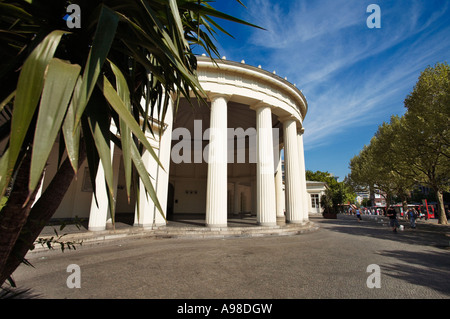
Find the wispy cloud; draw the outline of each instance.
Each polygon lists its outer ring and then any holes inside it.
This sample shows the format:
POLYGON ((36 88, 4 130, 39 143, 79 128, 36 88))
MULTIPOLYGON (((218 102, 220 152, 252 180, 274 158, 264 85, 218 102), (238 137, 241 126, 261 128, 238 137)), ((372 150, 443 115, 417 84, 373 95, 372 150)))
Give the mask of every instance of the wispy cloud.
POLYGON ((380 123, 389 118, 389 114, 403 112, 402 102, 406 93, 411 90, 421 70, 429 64, 433 64, 443 56, 448 57, 450 26, 448 22, 442 22, 449 13, 449 2, 417 1, 384 1, 380 4, 382 11, 382 29, 369 29, 366 25, 367 16, 366 7, 374 1, 346 0, 284 1, 252 0, 247 3, 249 16, 249 20, 265 27, 268 31, 254 31, 248 45, 252 51, 243 52, 256 60, 265 60, 267 70, 276 69, 278 74, 285 76, 303 90, 310 106, 305 123, 305 148, 308 149, 328 143, 331 136, 368 123, 380 123), (390 109, 394 103, 397 109, 390 109))

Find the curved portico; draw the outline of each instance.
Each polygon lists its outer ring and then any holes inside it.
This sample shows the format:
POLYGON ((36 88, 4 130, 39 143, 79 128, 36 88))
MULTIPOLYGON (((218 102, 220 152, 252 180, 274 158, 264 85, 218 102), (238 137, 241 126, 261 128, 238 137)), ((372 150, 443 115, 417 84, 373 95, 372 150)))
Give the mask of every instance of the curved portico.
MULTIPOLYGON (((308 206, 303 149, 302 123, 307 111, 307 102, 300 90, 286 80, 261 68, 224 60, 213 61, 206 57, 198 57, 198 79, 206 95, 207 105, 191 97, 191 103, 182 98, 176 108, 171 103, 164 122, 156 121, 156 125, 164 125, 161 136, 148 135, 165 169, 159 167, 149 155, 142 157, 151 176, 164 214, 168 219, 179 214, 204 214, 205 227, 225 229, 229 217, 242 213, 256 214, 256 223, 261 226, 274 226, 281 220, 293 224, 302 224, 308 221, 308 206), (281 154, 284 149, 284 184, 282 173, 281 154)), ((167 224, 143 191, 138 200, 121 206, 123 210, 135 210, 134 225, 144 227, 160 226, 167 224)), ((90 230, 101 230, 106 228, 106 208, 92 205, 90 213, 90 230)), ((120 174, 117 168, 116 184, 120 184, 120 174)), ((119 186, 117 199, 124 191, 119 186)), ((120 163, 113 162, 119 168, 120 163)))
MULTIPOLYGON (((236 213, 244 195, 239 193, 239 189, 247 185, 250 190, 246 200, 252 202, 250 211, 256 215, 257 223, 263 226, 273 226, 282 218, 289 223, 302 223, 308 220, 302 133, 302 122, 307 110, 307 103, 303 95, 295 86, 283 79, 258 67, 224 60, 212 62, 208 57, 198 57, 198 76, 200 84, 207 95, 209 109, 200 103, 194 106, 180 103, 179 113, 175 117, 174 129, 188 127, 192 141, 191 145, 207 145, 202 151, 203 155, 208 155, 207 168, 182 169, 177 162, 171 164, 171 180, 177 189, 177 181, 188 171, 207 171, 206 178, 203 174, 203 180, 206 184, 205 224, 210 227, 226 227, 229 213, 236 213), (240 161, 235 154, 240 151, 238 131, 246 133, 244 144, 249 175, 235 174, 240 161), (285 193, 283 189, 280 158, 280 152, 283 147, 285 156, 285 193), (201 121, 202 129, 209 132, 209 138, 192 130, 194 121, 201 121), (255 145, 251 145, 251 141, 254 136, 255 145)), ((181 203, 175 197, 178 212, 182 214, 186 199, 181 203)), ((179 137, 173 137, 172 146, 176 148, 180 141, 179 137)), ((201 174, 194 174, 191 178, 197 178, 197 184, 201 184, 201 174)), ((199 150, 193 149, 194 159, 199 150)), ((177 195, 183 196, 183 188, 177 195)))

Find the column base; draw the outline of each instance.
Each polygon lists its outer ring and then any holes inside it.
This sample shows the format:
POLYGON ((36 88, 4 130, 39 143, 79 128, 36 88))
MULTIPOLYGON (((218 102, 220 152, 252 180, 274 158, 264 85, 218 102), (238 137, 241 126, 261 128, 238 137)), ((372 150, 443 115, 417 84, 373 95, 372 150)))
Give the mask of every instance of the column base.
POLYGON ((133 227, 138 227, 146 229, 151 229, 155 227, 160 227, 168 225, 166 223, 144 224, 139 224, 135 223, 134 222, 133 227))
POLYGON ((263 227, 272 226, 277 226, 277 223, 275 222, 257 222, 257 225, 260 226, 265 226, 263 227))
POLYGON ((101 227, 103 226, 99 227, 89 227, 88 230, 91 231, 95 232, 98 231, 102 231, 106 230, 106 226, 101 227))
POLYGON ((286 223, 291 224, 301 224, 305 222, 302 220, 286 220, 286 223))
POLYGON ((283 217, 277 217, 277 222, 276 220, 277 225, 285 225, 286 223, 286 219, 283 215, 283 217))
POLYGON ((227 228, 227 224, 206 224, 206 227, 211 228, 227 228))

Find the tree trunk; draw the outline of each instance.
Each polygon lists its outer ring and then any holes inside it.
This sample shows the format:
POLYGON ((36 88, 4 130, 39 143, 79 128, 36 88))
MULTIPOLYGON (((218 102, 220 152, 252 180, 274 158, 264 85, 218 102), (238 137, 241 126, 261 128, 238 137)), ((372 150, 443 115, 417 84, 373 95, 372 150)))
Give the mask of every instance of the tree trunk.
POLYGON ((25 207, 24 204, 28 197, 29 193, 28 185, 31 160, 31 152, 28 152, 23 159, 16 176, 12 191, 6 204, 1 211, 0 216, 0 227, 1 231, 0 236, 0 279, 1 285, 9 276, 5 270, 6 264, 22 229, 26 222, 37 190, 32 193, 25 207))
POLYGON ((447 225, 448 223, 447 218, 445 212, 444 202, 443 198, 443 194, 442 190, 438 190, 436 193, 438 201, 439 217, 438 223, 440 224, 447 225))
POLYGON ((402 202, 403 214, 403 218, 406 219, 407 219, 407 213, 408 207, 407 198, 404 194, 404 196, 402 196, 402 202))
MULTIPOLYGON (((9 276, 13 273, 23 260, 25 256, 41 232, 44 227, 49 221, 59 206, 73 179, 75 174, 68 158, 63 163, 48 186, 39 199, 30 210, 25 224, 22 228, 13 248, 7 258, 4 266, 1 270, 0 277, 0 285, 2 285, 9 276)), ((86 157, 86 153, 84 143, 80 143, 79 167, 82 165, 86 157)))

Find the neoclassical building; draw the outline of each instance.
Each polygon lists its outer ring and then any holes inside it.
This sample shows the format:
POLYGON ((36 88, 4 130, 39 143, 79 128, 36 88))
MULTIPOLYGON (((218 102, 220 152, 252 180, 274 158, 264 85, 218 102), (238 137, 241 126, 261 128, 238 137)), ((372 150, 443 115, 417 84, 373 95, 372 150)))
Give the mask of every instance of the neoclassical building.
MULTIPOLYGON (((275 225, 280 220, 294 224, 307 223, 311 200, 306 187, 303 141, 303 122, 308 108, 306 99, 298 88, 284 79, 261 68, 223 59, 213 62, 208 57, 198 57, 198 75, 201 86, 206 93, 207 105, 193 99, 192 104, 182 97, 176 109, 172 103, 163 121, 154 121, 154 136, 148 132, 147 136, 159 157, 164 170, 146 153, 143 158, 153 181, 159 201, 168 220, 179 215, 204 215, 205 227, 226 227, 228 218, 234 214, 249 213, 256 216, 256 224, 263 226, 275 225), (281 157, 284 153, 284 179, 281 170, 281 157), (160 124, 162 128, 161 136, 157 134, 160 124)), ((87 167, 81 167, 77 179, 73 182, 54 218, 69 218, 77 216, 89 219, 89 230, 96 231, 105 229, 109 220, 106 190, 102 189, 103 182, 97 184, 98 206, 93 198, 87 167)), ((124 175, 121 161, 120 150, 116 148, 112 157, 115 190, 116 214, 127 214, 134 219, 134 225, 140 227, 150 227, 166 225, 166 221, 144 193, 128 202, 124 185, 124 175)), ((58 146, 50 157, 46 175, 54 174, 58 146)), ((97 176, 98 181, 103 181, 103 171, 100 165, 97 176)), ((47 187, 45 177, 42 187, 47 187)))

